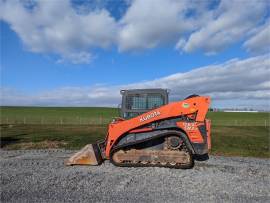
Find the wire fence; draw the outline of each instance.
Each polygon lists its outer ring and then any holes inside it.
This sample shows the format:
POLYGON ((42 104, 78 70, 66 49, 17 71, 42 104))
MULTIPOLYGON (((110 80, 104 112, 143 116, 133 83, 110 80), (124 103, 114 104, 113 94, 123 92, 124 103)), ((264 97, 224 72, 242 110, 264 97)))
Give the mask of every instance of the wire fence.
MULTIPOLYGON (((15 124, 36 125, 34 124, 41 125, 106 125, 110 123, 113 119, 113 118, 104 117, 100 116, 100 117, 52 117, 49 118, 45 117, 23 117, 17 118, 11 117, 13 118, 5 117, 0 119, 0 124, 3 125, 7 124, 11 124, 15 125, 15 124)), ((240 120, 213 120, 212 118, 211 124, 212 122, 212 126, 259 126, 270 127, 270 120, 250 120, 246 119, 240 120)))
POLYGON ((11 118, 5 117, 7 118, 1 118, 0 124, 24 124, 28 125, 32 124, 45 125, 98 125, 109 124, 112 120, 113 118, 96 117, 94 118, 77 117, 73 118, 65 117, 58 117, 48 118, 44 117, 36 118, 29 118, 25 117, 17 119, 11 118))
POLYGON ((268 120, 255 120, 257 121, 251 120, 223 120, 213 121, 212 119, 211 124, 214 126, 259 126, 270 127, 270 121, 268 120))

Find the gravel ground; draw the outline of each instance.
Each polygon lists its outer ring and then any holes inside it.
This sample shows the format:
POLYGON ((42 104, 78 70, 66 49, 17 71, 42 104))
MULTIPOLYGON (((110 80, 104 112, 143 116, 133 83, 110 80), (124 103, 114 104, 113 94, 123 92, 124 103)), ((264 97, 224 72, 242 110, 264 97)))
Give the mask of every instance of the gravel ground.
POLYGON ((32 150, 4 151, 0 150, 1 182, 1 202, 113 202, 224 202, 270 202, 269 187, 270 189, 270 167, 269 159, 242 158, 238 157, 231 158, 227 157, 211 156, 209 161, 203 162, 196 162, 194 169, 185 170, 149 167, 145 168, 126 168, 116 167, 107 161, 100 166, 81 166, 65 167, 62 162, 74 151, 58 150, 32 150))

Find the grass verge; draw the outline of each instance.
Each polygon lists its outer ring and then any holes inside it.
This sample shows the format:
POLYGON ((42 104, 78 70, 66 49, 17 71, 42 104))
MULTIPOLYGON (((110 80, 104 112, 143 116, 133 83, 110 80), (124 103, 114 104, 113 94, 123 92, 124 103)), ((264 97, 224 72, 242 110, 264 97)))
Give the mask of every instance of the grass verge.
POLYGON ((236 156, 248 156, 253 157, 270 158, 270 146, 269 139, 270 137, 269 132, 269 127, 257 126, 212 126, 212 147, 211 154, 217 155, 236 156))
MULTIPOLYGON (((89 143, 93 143, 105 137, 107 130, 107 125, 65 125, 61 126, 53 125, 1 125, 1 148, 6 149, 29 149, 54 148, 79 149, 89 143)), ((212 147, 211 154, 215 155, 236 156, 246 156, 255 157, 270 158, 269 139, 269 127, 257 126, 212 126, 212 147)))
POLYGON ((107 129, 107 125, 79 125, 65 125, 61 126, 51 125, 1 125, 1 148, 8 149, 24 149, 47 148, 59 148, 74 149, 78 149, 89 143, 92 143, 104 138, 106 134, 107 129))

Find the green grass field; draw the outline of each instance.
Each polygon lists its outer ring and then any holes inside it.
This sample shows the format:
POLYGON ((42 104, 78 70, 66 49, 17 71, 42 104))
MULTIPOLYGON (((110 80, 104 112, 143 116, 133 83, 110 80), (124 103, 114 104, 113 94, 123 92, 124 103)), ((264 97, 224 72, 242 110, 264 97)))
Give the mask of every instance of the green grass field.
POLYGON ((4 124, 53 124, 57 125, 62 124, 106 124, 110 122, 112 118, 118 116, 119 112, 116 108, 92 107, 1 107, 1 123, 4 124))
MULTIPOLYGON (((84 146, 85 144, 94 142, 105 137, 107 129, 107 124, 115 117, 119 116, 118 109, 112 108, 60 108, 24 107, 1 107, 1 148, 8 149, 54 148, 78 149, 84 146)), ((212 120, 212 154, 232 156, 241 156, 270 157, 270 151, 269 146, 270 144, 269 113, 241 113, 209 112, 207 116, 212 120)))

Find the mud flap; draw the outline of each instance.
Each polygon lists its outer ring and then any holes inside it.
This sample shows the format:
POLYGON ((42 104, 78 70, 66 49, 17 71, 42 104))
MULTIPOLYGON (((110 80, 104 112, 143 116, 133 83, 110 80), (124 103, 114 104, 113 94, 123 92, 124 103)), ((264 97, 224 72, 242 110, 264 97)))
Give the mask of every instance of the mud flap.
POLYGON ((72 156, 67 160, 65 161, 65 165, 69 166, 76 165, 98 165, 102 163, 102 158, 100 150, 97 144, 88 144, 83 148, 72 156))

